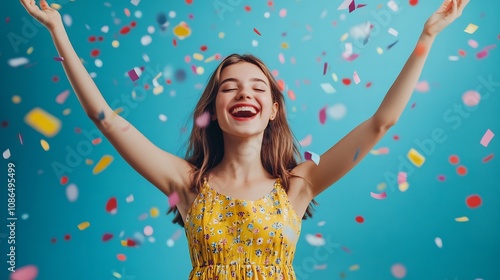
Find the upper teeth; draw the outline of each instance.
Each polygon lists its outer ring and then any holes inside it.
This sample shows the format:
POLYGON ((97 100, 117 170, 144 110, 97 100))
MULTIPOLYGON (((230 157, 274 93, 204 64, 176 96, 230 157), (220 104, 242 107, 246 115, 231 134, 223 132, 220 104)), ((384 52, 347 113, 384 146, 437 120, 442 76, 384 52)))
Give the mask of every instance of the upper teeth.
POLYGON ((234 114, 240 111, 249 111, 255 114, 256 114, 256 111, 254 107, 248 106, 240 106, 242 107, 237 107, 233 109, 232 114, 234 114))

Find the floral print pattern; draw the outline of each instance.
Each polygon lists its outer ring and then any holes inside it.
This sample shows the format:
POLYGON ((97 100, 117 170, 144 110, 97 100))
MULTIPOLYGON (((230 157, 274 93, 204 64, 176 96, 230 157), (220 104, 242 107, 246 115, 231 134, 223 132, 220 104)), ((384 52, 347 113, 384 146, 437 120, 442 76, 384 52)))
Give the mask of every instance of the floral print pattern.
POLYGON ((292 266, 296 245, 301 229, 301 220, 294 211, 279 178, 275 181, 272 191, 265 196, 255 201, 236 199, 219 193, 210 187, 204 177, 204 184, 186 215, 185 228, 193 268, 188 279, 205 280, 242 279, 295 279, 295 273, 292 266))

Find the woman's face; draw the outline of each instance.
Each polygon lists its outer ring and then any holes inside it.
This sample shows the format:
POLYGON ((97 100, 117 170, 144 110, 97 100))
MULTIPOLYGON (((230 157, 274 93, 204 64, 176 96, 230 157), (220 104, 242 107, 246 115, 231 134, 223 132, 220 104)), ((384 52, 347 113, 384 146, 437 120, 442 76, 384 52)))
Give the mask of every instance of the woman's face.
POLYGON ((241 62, 228 66, 221 72, 219 90, 216 97, 215 106, 215 113, 212 117, 217 120, 222 131, 240 137, 246 137, 262 133, 267 126, 269 121, 274 119, 278 110, 278 103, 273 101, 271 91, 270 84, 265 74, 261 71, 259 67, 251 63, 245 62, 241 62))

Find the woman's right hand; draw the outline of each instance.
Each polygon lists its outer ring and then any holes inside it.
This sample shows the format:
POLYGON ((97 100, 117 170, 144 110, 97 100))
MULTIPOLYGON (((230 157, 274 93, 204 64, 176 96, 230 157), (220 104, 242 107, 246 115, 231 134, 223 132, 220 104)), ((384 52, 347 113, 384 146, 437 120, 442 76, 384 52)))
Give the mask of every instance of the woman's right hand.
POLYGON ((41 9, 37 6, 34 0, 20 0, 21 3, 28 12, 28 13, 45 26, 51 31, 57 27, 62 25, 61 16, 58 11, 50 7, 46 1, 47 0, 41 0, 40 5, 41 9))

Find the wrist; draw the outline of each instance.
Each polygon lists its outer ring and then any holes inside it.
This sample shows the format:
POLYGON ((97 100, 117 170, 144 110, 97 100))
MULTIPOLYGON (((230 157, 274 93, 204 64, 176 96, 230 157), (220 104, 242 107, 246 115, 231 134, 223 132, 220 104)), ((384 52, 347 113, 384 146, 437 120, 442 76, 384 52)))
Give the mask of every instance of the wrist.
POLYGON ((418 39, 419 43, 432 44, 435 39, 436 35, 430 33, 424 30, 418 39))

